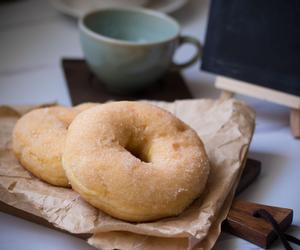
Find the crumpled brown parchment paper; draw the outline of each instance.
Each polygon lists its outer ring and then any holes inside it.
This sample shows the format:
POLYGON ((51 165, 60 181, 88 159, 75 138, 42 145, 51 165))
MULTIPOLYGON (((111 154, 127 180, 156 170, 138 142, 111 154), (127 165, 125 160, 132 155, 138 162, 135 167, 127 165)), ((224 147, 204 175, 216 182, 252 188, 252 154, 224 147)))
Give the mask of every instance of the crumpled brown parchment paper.
POLYGON ((78 194, 70 189, 56 187, 46 184, 33 176, 18 163, 11 150, 11 133, 18 118, 31 108, 17 107, 0 106, 0 200, 7 204, 26 211, 47 220, 57 227, 76 234, 83 233, 90 233, 94 235, 87 242, 99 249, 121 249, 125 250, 134 249, 173 249, 210 249, 214 244, 220 232, 221 223, 226 217, 232 201, 235 189, 239 180, 243 167, 243 163, 249 147, 255 125, 255 113, 243 103, 232 99, 227 101, 199 100, 190 100, 176 101, 172 103, 160 102, 150 102, 171 112, 195 129, 204 142, 211 166, 211 170, 206 190, 203 195, 179 216, 148 223, 129 223, 111 217, 102 212, 83 201, 78 194))

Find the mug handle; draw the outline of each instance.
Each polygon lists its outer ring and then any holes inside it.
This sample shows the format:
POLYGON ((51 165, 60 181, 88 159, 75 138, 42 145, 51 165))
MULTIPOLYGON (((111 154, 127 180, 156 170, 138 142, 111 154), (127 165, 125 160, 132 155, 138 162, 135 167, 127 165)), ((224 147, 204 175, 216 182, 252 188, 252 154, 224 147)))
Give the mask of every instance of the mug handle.
POLYGON ((186 62, 179 64, 172 62, 171 66, 171 70, 173 70, 178 71, 178 70, 186 68, 190 66, 199 60, 202 56, 202 49, 203 51, 202 44, 196 38, 189 36, 180 36, 179 39, 179 46, 180 46, 186 43, 189 44, 191 44, 195 46, 197 50, 194 56, 186 62))

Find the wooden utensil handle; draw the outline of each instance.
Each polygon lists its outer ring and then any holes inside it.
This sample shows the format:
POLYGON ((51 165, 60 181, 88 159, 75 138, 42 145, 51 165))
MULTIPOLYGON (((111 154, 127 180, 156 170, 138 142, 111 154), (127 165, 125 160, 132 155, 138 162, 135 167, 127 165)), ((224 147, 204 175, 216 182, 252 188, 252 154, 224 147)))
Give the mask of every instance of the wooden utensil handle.
POLYGON ((263 209, 270 213, 279 225, 281 230, 284 231, 291 225, 293 217, 293 210, 286 208, 275 207, 254 203, 239 200, 235 200, 233 203, 226 220, 223 222, 222 229, 227 232, 228 232, 253 243, 263 248, 267 248, 278 237, 275 233, 271 224, 270 224, 262 218, 255 217, 254 214, 258 209, 263 209))

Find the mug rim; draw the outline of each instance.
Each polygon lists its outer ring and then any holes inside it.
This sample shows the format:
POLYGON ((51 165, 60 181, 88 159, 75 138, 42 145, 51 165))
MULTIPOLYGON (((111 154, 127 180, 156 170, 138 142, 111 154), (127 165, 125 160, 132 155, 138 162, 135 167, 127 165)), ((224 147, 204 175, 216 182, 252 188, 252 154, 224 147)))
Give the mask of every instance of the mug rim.
POLYGON ((137 7, 105 7, 107 8, 103 8, 91 11, 86 13, 80 18, 78 23, 79 29, 85 33, 86 34, 98 40, 109 42, 117 45, 138 46, 149 46, 162 44, 167 43, 179 37, 180 33, 180 26, 178 22, 173 18, 163 13, 145 8, 137 7), (104 12, 106 11, 133 11, 131 12, 141 13, 160 18, 168 21, 175 25, 178 31, 174 34, 176 35, 171 36, 168 38, 160 41, 154 42, 139 42, 129 41, 118 39, 112 38, 95 32, 91 29, 85 25, 85 19, 89 17, 89 16, 99 12, 104 12))

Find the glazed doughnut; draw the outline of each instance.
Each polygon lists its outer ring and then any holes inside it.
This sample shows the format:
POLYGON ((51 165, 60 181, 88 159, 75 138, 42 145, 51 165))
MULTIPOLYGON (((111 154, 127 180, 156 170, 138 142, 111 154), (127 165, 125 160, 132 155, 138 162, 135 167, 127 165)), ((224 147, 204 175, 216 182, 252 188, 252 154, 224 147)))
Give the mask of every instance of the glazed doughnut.
POLYGON ((13 131, 13 151, 23 167, 39 178, 48 183, 58 186, 67 187, 69 184, 61 164, 61 157, 67 131, 69 125, 78 113, 96 105, 92 103, 86 103, 73 108, 58 106, 36 109, 27 113, 18 120, 13 131))
POLYGON ((110 215, 123 220, 135 222, 149 221, 179 214, 201 194, 205 187, 209 171, 209 164, 203 144, 195 131, 170 113, 150 104, 135 102, 113 102, 94 107, 79 114, 71 124, 68 130, 62 161, 64 169, 73 189, 79 193, 86 201, 110 215))

